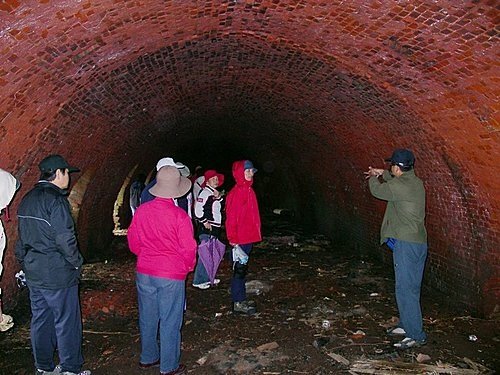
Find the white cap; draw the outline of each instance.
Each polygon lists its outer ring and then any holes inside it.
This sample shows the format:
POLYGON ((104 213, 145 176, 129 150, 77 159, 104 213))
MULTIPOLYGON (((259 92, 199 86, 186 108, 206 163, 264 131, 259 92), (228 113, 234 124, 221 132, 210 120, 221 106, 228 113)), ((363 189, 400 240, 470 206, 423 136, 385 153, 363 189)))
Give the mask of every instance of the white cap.
POLYGON ((178 162, 175 163, 175 164, 181 175, 181 176, 186 177, 187 177, 190 175, 190 171, 188 167, 182 163, 178 162))
POLYGON ((177 168, 177 166, 173 159, 169 157, 165 157, 167 158, 163 158, 158 161, 156 167, 157 171, 158 171, 163 167, 168 166, 172 166, 177 168))

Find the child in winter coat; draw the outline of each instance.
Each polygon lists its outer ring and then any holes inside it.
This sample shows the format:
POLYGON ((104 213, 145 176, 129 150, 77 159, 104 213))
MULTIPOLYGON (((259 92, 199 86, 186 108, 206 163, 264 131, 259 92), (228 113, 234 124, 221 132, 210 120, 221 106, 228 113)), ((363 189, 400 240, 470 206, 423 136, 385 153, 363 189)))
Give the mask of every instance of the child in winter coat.
MULTIPOLYGON (((207 170, 204 175, 203 188, 196 199, 194 207, 195 216, 199 224, 199 238, 200 242, 208 240, 211 235, 220 240, 222 217, 222 208, 223 198, 221 194, 217 189, 224 181, 224 176, 215 170, 207 170)), ((206 289, 210 287, 209 277, 202 262, 198 257, 198 262, 194 273, 193 286, 202 289, 206 289)), ((214 279, 214 284, 217 284, 221 281, 218 279, 214 279)))
MULTIPOLYGON (((249 159, 233 162, 232 171, 236 184, 227 195, 226 212, 226 231, 229 242, 232 246, 238 245, 249 256, 254 243, 261 241, 261 223, 256 195, 252 187, 253 181, 253 177, 257 170, 249 159)), ((233 304, 233 311, 237 313, 248 314, 256 313, 256 309, 252 302, 246 300, 246 291, 245 284, 248 267, 248 263, 242 264, 238 261, 234 263, 234 271, 231 283, 231 293, 233 304)))

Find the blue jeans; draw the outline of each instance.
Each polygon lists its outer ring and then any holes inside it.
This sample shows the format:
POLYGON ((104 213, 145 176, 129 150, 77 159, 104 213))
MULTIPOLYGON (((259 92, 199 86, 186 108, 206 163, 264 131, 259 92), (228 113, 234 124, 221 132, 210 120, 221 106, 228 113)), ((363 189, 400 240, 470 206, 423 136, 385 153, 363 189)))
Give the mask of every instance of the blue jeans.
POLYGON ((201 261, 198 256, 196 267, 194 272, 193 283, 195 285, 202 284, 210 281, 209 280, 208 274, 204 265, 202 261, 201 261))
POLYGON ((421 286, 427 253, 427 244, 409 242, 405 241, 397 240, 393 252, 393 260, 396 285, 395 284, 396 299, 400 316, 400 325, 406 332, 406 336, 421 341, 426 339, 426 335, 423 329, 422 314, 421 312, 420 299, 421 286))
MULTIPOLYGON (((193 284, 197 285, 202 283, 209 282, 209 277, 204 265, 203 264, 199 257, 198 257, 193 279, 193 284)), ((210 235, 206 234, 200 234, 199 237, 200 243, 209 239, 210 235)))
POLYGON ((141 351, 140 362, 146 364, 153 363, 160 359, 160 371, 169 372, 178 368, 180 359, 181 329, 183 319, 185 292, 185 281, 151 276, 144 274, 136 273, 136 283, 138 294, 140 337, 141 335, 141 351), (160 338, 160 345, 158 345, 158 329, 160 338))
POLYGON ((32 316, 31 323, 31 340, 36 369, 52 372, 55 366, 53 358, 57 346, 61 368, 65 371, 78 373, 83 363, 83 358, 81 350, 82 340, 82 324, 78 290, 78 284, 68 288, 52 290, 29 286, 32 316))
MULTIPOLYGON (((238 278, 233 275, 231 282, 231 297, 233 302, 241 302, 246 300, 246 287, 245 285, 246 281, 246 277, 242 278, 238 278)), ((240 246, 245 253, 249 256, 252 249, 253 243, 247 244, 240 244, 240 246)))

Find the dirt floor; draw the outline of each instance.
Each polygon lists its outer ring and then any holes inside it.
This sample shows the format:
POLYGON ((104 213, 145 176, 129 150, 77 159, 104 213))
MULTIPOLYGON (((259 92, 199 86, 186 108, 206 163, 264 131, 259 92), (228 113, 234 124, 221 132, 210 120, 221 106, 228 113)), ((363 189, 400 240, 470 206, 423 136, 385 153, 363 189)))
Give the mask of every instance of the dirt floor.
MULTIPOLYGON (((222 262, 219 275, 222 283, 207 290, 199 290, 191 286, 192 274, 187 280, 187 307, 183 330, 182 359, 191 374, 411 374, 488 374, 500 368, 500 339, 498 319, 486 320, 472 317, 465 311, 452 310, 445 302, 446 296, 430 290, 423 290, 424 323, 429 339, 427 346, 407 351, 397 351, 391 346, 396 340, 385 335, 385 329, 394 324, 397 314, 394 298, 392 268, 361 258, 348 249, 336 248, 322 236, 305 234, 300 230, 276 218, 267 222, 266 239, 255 248, 251 256, 248 289, 258 308, 258 313, 250 317, 232 314, 228 289, 232 266, 228 260, 222 262)), ((140 344, 137 323, 137 307, 134 280, 134 258, 128 251, 125 237, 117 237, 108 260, 85 265, 81 288, 81 298, 84 323, 84 344, 85 368, 93 370, 93 374, 156 374, 158 369, 138 370, 140 344)), ((15 311, 7 311, 15 317, 16 325, 11 331, 0 333, 0 375, 34 374, 29 337, 29 301, 27 290, 22 290, 20 303, 15 311)))

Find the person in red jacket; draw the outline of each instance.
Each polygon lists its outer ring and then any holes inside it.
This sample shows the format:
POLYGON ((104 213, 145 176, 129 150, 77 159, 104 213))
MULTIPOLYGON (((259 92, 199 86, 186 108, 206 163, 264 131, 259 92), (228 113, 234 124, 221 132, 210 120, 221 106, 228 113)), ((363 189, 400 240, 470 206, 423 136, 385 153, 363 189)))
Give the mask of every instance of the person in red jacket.
MULTIPOLYGON (((249 160, 242 160, 233 162, 232 171, 236 184, 227 195, 226 204, 226 232, 229 243, 233 246, 239 245, 242 250, 248 255, 250 254, 253 244, 262 240, 261 231, 261 223, 257 199, 254 191, 252 187, 253 181, 253 177, 257 170, 249 160)), ((254 314, 256 311, 255 305, 246 299, 246 290, 245 285, 248 268, 248 263, 242 264, 238 261, 234 263, 234 271, 231 283, 231 295, 233 303, 233 310, 235 313, 250 314, 254 314)))
POLYGON ((181 329, 183 318, 185 295, 185 282, 187 274, 194 269, 197 245, 194 236, 191 219, 183 209, 176 206, 173 199, 185 195, 191 187, 190 179, 181 176, 177 167, 165 166, 158 171, 156 184, 148 191, 157 198, 138 206, 127 235, 130 250, 137 255, 136 280, 139 309, 139 321, 141 340, 141 351, 139 367, 143 369, 160 366, 160 375, 184 374, 187 368, 180 363, 181 329), (160 346, 157 341, 158 327, 160 332, 160 346))

